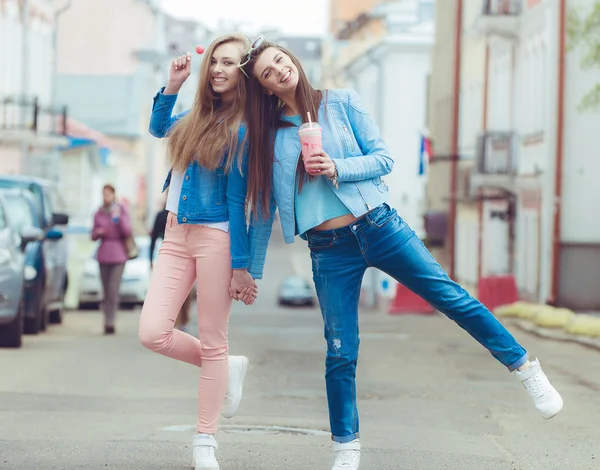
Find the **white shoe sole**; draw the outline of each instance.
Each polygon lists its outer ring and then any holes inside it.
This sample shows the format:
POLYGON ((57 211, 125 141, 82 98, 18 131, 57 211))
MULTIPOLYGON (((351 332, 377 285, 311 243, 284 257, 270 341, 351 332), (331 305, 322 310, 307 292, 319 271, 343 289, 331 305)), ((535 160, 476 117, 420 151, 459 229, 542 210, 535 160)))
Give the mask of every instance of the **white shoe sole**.
POLYGON ((194 470, 220 470, 220 468, 218 464, 218 462, 216 466, 214 465, 207 465, 209 466, 204 465, 204 466, 196 464, 194 457, 192 460, 192 467, 194 467, 194 470))
POLYGON ((553 414, 547 415, 542 415, 542 418, 546 420, 548 420, 554 417, 562 411, 564 404, 564 403, 561 399, 561 404, 557 411, 556 410, 553 414))
POLYGON ((237 412, 239 408, 243 394, 243 385, 248 371, 249 365, 249 360, 247 357, 243 357, 242 361, 242 365, 240 373, 240 378, 241 386, 239 390, 240 395, 239 400, 237 400, 238 404, 236 408, 230 413, 226 413, 222 412, 222 416, 227 419, 233 418, 237 412))

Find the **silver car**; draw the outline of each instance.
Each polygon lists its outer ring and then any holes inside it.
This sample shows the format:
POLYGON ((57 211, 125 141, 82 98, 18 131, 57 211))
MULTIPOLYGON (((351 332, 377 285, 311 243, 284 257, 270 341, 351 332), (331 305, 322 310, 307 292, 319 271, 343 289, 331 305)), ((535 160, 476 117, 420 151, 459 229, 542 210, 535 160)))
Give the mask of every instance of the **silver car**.
POLYGON ((279 289, 278 300, 279 305, 284 306, 314 306, 315 302, 313 291, 309 282, 303 278, 298 276, 290 276, 285 278, 279 289))
POLYGON ((23 252, 28 242, 43 239, 43 233, 40 229, 33 227, 25 227, 20 234, 15 233, 10 227, 4 198, 0 194, 0 347, 20 347, 23 327, 24 279, 25 258, 23 252))

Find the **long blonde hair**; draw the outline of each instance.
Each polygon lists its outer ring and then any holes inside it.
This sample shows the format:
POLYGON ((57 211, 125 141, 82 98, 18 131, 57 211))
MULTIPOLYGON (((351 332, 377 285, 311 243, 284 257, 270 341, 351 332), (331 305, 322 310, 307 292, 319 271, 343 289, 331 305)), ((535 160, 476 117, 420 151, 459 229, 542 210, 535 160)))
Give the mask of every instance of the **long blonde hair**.
POLYGON ((240 169, 243 144, 238 142, 238 134, 240 125, 244 117, 244 113, 246 97, 246 79, 241 70, 234 99, 227 104, 222 101, 220 94, 214 92, 210 86, 211 62, 215 50, 221 45, 234 42, 240 45, 241 53, 245 54, 251 47, 248 38, 240 34, 230 34, 215 39, 210 45, 204 55, 200 70, 200 74, 194 104, 189 113, 174 126, 169 135, 169 157, 174 169, 184 171, 195 159, 203 167, 213 170, 221 165, 225 153, 225 170, 229 172, 237 159, 237 164, 240 169))

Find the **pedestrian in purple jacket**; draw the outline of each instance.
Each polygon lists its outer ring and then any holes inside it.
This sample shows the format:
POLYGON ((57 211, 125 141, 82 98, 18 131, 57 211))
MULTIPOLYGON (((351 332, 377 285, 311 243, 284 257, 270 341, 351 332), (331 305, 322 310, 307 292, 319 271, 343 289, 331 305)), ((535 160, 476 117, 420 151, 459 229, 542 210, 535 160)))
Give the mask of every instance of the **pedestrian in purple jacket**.
POLYGON ((99 263, 104 295, 102 306, 104 317, 104 334, 115 334, 115 318, 117 309, 119 305, 119 289, 125 265, 128 259, 125 238, 132 234, 130 218, 127 209, 122 205, 116 202, 115 195, 115 189, 112 185, 108 184, 103 187, 103 205, 96 211, 91 236, 92 240, 100 240, 100 245, 97 252, 97 259, 99 263))

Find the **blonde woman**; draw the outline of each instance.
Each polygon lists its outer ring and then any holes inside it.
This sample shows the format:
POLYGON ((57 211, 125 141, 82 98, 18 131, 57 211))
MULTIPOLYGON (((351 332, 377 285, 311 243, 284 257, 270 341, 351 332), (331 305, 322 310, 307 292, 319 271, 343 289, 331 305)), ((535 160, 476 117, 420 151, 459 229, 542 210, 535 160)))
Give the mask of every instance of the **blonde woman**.
POLYGON ((226 417, 233 417, 241 400, 243 382, 248 368, 248 358, 228 355, 227 329, 232 299, 229 291, 247 288, 253 293, 247 303, 252 303, 257 293, 255 282, 248 273, 248 240, 245 215, 245 204, 247 184, 245 174, 246 163, 244 115, 246 79, 236 65, 249 46, 247 38, 238 34, 218 38, 208 47, 202 63, 195 101, 192 109, 179 115, 172 115, 178 92, 191 72, 192 55, 188 54, 173 61, 167 86, 155 96, 150 125, 150 133, 157 137, 168 137, 172 169, 167 178, 164 189, 169 188, 166 208, 169 212, 163 241, 140 318, 139 335, 142 344, 153 351, 201 368, 198 395, 197 433, 193 441, 194 464, 196 470, 217 470, 219 466, 215 456, 217 427, 220 411, 226 417), (177 316, 195 281, 197 285, 197 310, 199 339, 174 328, 177 316))

